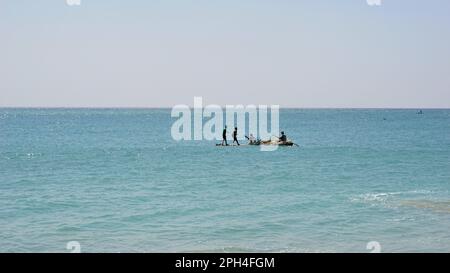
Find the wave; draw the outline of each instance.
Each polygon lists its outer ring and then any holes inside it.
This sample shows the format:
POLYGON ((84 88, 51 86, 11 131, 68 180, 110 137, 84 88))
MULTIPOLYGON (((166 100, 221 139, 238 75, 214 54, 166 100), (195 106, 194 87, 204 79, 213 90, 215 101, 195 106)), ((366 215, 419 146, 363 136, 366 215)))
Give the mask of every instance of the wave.
POLYGON ((407 191, 391 192, 371 193, 361 194, 350 198, 350 201, 354 202, 373 203, 377 203, 375 202, 381 203, 386 202, 392 199, 397 196, 401 196, 422 195, 431 194, 434 192, 430 190, 414 190, 412 191, 407 191))
MULTIPOLYGON (((436 212, 450 213, 450 199, 439 197, 435 195, 436 191, 428 190, 415 190, 411 191, 390 192, 372 193, 361 194, 350 198, 351 202, 368 204, 376 206, 380 205, 393 208, 405 207, 430 210, 436 212)), ((439 193, 443 193, 441 190, 439 193)))
POLYGON ((332 249, 319 250, 319 249, 295 248, 288 247, 286 248, 263 248, 265 249, 258 248, 254 248, 238 247, 231 246, 227 247, 217 248, 197 249, 193 249, 181 252, 188 253, 321 253, 336 252, 336 250, 332 249))

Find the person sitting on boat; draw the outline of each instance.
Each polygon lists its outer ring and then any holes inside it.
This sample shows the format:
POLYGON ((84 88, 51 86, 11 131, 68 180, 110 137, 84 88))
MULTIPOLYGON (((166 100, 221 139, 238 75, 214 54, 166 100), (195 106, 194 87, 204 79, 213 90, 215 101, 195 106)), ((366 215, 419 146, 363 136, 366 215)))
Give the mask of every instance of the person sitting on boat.
POLYGON ((236 141, 237 145, 240 145, 237 138, 237 127, 235 127, 233 134, 233 145, 236 141))
POLYGON ((249 141, 249 144, 252 145, 257 143, 257 141, 255 137, 254 138, 253 134, 249 134, 251 135, 249 137, 245 136, 249 141))
POLYGON ((226 131, 227 127, 226 125, 223 130, 223 132, 222 137, 223 135, 222 146, 223 146, 225 142, 226 147, 227 145, 228 147, 227 140, 226 136, 227 130, 226 131))
POLYGON ((279 142, 285 143, 287 141, 287 137, 284 132, 283 130, 281 133, 281 136, 279 138, 279 142))

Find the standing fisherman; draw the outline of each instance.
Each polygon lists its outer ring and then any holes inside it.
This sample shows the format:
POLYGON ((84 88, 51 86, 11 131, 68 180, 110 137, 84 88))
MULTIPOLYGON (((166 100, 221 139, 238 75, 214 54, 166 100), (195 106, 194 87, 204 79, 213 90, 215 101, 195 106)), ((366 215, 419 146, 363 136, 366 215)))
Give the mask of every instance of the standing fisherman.
POLYGON ((227 130, 226 131, 227 127, 226 125, 223 130, 223 134, 222 135, 223 139, 222 142, 222 146, 223 146, 225 142, 226 147, 227 145, 228 147, 227 140, 226 136, 227 130))
POLYGON ((240 145, 237 138, 237 127, 235 127, 233 134, 233 145, 236 141, 237 145, 240 145))

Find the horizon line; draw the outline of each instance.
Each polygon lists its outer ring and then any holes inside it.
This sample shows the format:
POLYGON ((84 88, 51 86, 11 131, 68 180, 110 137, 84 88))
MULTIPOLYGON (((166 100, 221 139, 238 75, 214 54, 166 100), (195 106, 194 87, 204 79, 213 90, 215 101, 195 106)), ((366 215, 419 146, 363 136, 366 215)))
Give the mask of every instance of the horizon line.
MULTIPOLYGON (((136 106, 0 106, 0 109, 162 109, 172 109, 173 106, 136 106)), ((330 109, 343 110, 347 109, 349 110, 356 109, 379 110, 450 110, 450 107, 388 107, 326 107, 302 107, 288 106, 284 107, 280 106, 279 109, 302 109, 321 110, 330 109)), ((191 108, 194 106, 187 105, 191 108)), ((225 108, 225 105, 220 107, 225 108)))

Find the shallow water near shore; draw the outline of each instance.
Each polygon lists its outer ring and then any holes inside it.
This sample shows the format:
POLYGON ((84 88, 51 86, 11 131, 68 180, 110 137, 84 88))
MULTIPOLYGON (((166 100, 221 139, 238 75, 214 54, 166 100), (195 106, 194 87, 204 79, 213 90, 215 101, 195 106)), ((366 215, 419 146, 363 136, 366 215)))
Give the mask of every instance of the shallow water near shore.
POLYGON ((173 141, 169 131, 173 122, 169 109, 0 109, 0 252, 68 252, 65 245, 70 241, 79 241, 82 252, 362 252, 370 252, 366 248, 368 241, 380 242, 382 252, 450 252, 450 110, 424 110, 421 116, 415 110, 397 110, 383 109, 371 110, 281 109, 279 126, 301 147, 282 147, 272 152, 262 152, 256 147, 216 147, 212 141, 173 141))

